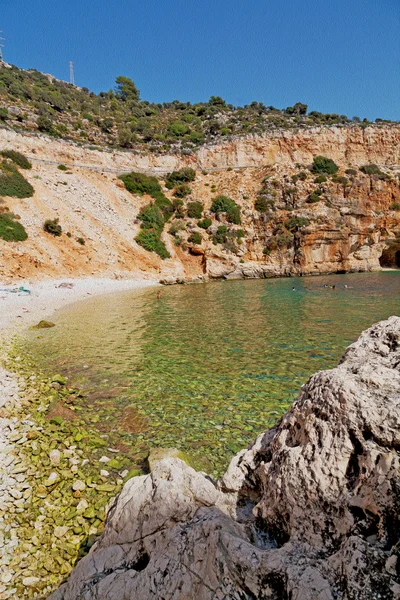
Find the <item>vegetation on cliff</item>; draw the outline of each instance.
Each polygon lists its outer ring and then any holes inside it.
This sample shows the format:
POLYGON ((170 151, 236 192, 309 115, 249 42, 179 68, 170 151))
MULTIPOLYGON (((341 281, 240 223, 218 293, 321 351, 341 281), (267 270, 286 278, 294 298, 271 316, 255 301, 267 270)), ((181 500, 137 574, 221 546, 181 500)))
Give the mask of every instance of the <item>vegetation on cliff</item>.
MULTIPOLYGON (((282 110, 256 101, 242 107, 233 106, 218 96, 211 96, 208 102, 191 103, 178 101, 159 103, 152 103, 141 99, 139 91, 132 80, 123 76, 117 77, 114 89, 97 94, 33 70, 26 71, 14 66, 4 65, 0 67, 0 122, 21 129, 36 131, 85 143, 164 153, 180 151, 188 154, 201 145, 239 135, 257 134, 276 129, 285 129, 321 125, 342 125, 367 126, 368 120, 361 122, 358 117, 351 120, 346 116, 334 113, 308 112, 308 105, 299 102, 282 110)), ((377 123, 384 121, 377 118, 377 123)))

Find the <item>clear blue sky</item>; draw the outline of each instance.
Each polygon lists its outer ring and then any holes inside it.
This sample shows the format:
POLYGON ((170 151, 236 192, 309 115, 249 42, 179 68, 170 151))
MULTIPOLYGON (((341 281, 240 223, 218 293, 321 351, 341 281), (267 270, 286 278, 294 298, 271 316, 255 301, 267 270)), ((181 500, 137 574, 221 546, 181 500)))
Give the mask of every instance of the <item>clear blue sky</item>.
POLYGON ((142 99, 158 102, 176 99, 193 102, 206 100, 212 95, 220 95, 232 104, 241 105, 256 100, 282 108, 300 101, 307 103, 311 109, 363 117, 400 120, 400 0, 240 0, 30 0, 0 0, 0 28, 7 39, 4 54, 6 60, 23 68, 34 68, 68 80, 68 61, 74 60, 76 84, 97 91, 113 88, 116 75, 125 75, 132 78, 140 90, 142 99))

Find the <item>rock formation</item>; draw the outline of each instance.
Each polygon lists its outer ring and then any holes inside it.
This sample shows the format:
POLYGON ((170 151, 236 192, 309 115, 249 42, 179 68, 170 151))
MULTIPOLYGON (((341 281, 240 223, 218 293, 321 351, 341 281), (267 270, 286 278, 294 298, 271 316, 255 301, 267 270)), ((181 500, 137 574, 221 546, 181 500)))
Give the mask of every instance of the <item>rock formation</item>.
MULTIPOLYGON (((43 136, 31 136, 4 129, 0 130, 1 147, 20 151, 32 161, 32 169, 24 174, 34 188, 36 194, 28 200, 7 197, 6 204, 10 211, 19 216, 29 238, 19 244, 0 240, 0 277, 4 279, 95 275, 120 278, 147 275, 172 282, 222 277, 227 278, 269 277, 326 273, 379 270, 381 266, 400 267, 400 125, 378 125, 367 127, 323 127, 293 131, 282 130, 258 136, 248 136, 201 148, 191 155, 161 155, 92 150, 61 140, 53 140, 43 136), (172 258, 163 261, 153 252, 146 251, 134 241, 141 227, 137 217, 142 207, 151 201, 150 196, 136 196, 129 193, 118 178, 118 174, 134 170, 160 174, 189 165, 196 170, 196 180, 190 184, 191 192, 184 202, 199 201, 204 205, 203 217, 212 218, 212 226, 205 230, 198 226, 198 219, 189 218, 184 206, 177 236, 169 234, 172 218, 161 236, 172 258), (229 195, 241 209, 241 224, 236 227, 210 212, 212 199, 219 194, 229 195), (309 168, 314 157, 321 154, 333 159, 340 168, 339 177, 318 183, 309 168), (43 221, 57 217, 64 233, 61 237, 54 237, 43 231, 43 221), (264 186, 264 195, 275 205, 262 213, 255 209, 255 202, 264 186), (219 225, 227 225, 228 233, 225 240, 215 243, 215 234, 219 225), (364 174, 359 168, 373 163, 383 170, 381 174, 364 174), (191 244, 189 239, 193 232, 201 236, 201 244, 191 244), (68 167, 67 171, 58 170, 60 164, 68 167), (240 228, 240 241, 235 237, 240 228)), ((171 200, 173 196, 172 190, 164 190, 171 200)))
POLYGON ((111 507, 103 534, 87 556, 80 561, 67 582, 51 596, 51 600, 245 600, 354 600, 391 599, 400 598, 400 565, 398 557, 400 530, 399 510, 400 502, 399 458, 400 438, 400 318, 393 317, 368 329, 347 350, 337 368, 312 375, 289 411, 274 428, 258 437, 254 444, 233 459, 226 474, 218 484, 176 458, 160 460, 149 475, 130 479, 111 507))

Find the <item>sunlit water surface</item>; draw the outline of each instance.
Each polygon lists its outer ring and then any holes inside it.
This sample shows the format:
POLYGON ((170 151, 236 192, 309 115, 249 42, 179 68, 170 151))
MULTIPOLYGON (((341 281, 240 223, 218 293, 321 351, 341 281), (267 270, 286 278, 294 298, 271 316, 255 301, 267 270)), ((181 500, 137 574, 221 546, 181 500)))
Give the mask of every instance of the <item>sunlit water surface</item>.
POLYGON ((78 407, 79 418, 98 428, 109 444, 120 448, 140 467, 151 446, 178 447, 197 457, 206 457, 200 464, 215 474, 224 469, 233 454, 274 423, 286 410, 310 375, 316 371, 334 367, 346 347, 357 338, 361 331, 378 321, 400 312, 400 272, 394 272, 269 280, 218 282, 202 285, 163 287, 161 299, 157 299, 156 289, 148 289, 105 296, 70 306, 53 316, 57 326, 52 329, 28 334, 27 344, 42 368, 51 375, 58 372, 69 377, 69 385, 79 385, 88 394, 78 407), (337 289, 323 288, 324 284, 335 285, 337 289))

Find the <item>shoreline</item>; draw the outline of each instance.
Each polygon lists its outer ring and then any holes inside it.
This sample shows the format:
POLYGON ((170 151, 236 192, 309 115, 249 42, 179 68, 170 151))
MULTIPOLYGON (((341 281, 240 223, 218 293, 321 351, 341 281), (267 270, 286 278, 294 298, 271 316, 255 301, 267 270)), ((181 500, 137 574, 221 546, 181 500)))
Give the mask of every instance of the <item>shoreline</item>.
POLYGON ((11 337, 22 329, 33 325, 39 321, 48 317, 69 304, 90 298, 116 292, 133 290, 160 285, 159 279, 117 279, 89 277, 85 278, 67 278, 30 282, 26 280, 19 281, 14 285, 0 285, 0 333, 11 337), (22 291, 11 292, 22 287, 29 290, 29 294, 22 291))
MULTIPOLYGON (((70 472, 69 478, 83 475, 97 493, 101 508, 118 492, 123 480, 120 467, 113 474, 102 471, 103 463, 91 464, 89 447, 75 441, 85 437, 79 431, 79 425, 67 424, 56 427, 45 419, 50 405, 68 392, 65 385, 55 384, 32 371, 26 357, 13 355, 13 343, 20 332, 41 320, 48 318, 65 306, 96 296, 159 285, 158 280, 140 279, 118 280, 91 277, 79 279, 68 278, 33 282, 22 281, 14 285, 0 285, 0 333, 2 341, 0 359, 0 598, 27 598, 47 596, 60 581, 60 575, 68 573, 75 561, 63 556, 62 566, 58 564, 55 557, 46 560, 36 545, 45 543, 45 550, 49 553, 54 545, 45 542, 42 533, 46 528, 51 540, 54 523, 46 505, 53 488, 46 479, 57 473, 56 488, 64 485, 63 494, 70 506, 79 505, 79 499, 70 482, 63 482, 63 473, 70 472), (44 585, 36 576, 35 571, 43 562, 42 573, 47 572, 44 585), (40 509, 33 524, 29 515, 35 506, 40 509), (11 292, 22 287, 30 290, 30 294, 21 291, 11 292)), ((94 510, 94 501, 89 494, 82 494, 81 509, 77 510, 74 523, 76 532, 80 527, 83 533, 69 539, 65 530, 73 531, 72 527, 56 526, 55 533, 64 535, 52 539, 65 543, 72 541, 83 543, 84 536, 99 533, 99 523, 85 514, 85 510, 94 510)), ((58 521, 61 519, 65 506, 59 506, 54 514, 58 521)))

